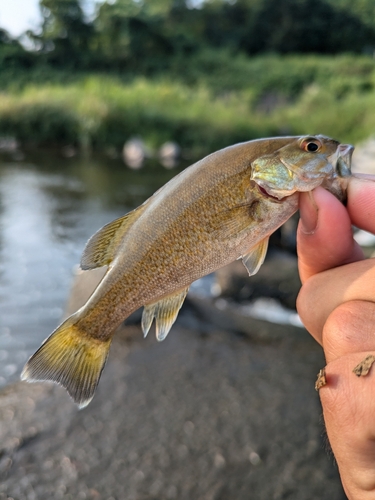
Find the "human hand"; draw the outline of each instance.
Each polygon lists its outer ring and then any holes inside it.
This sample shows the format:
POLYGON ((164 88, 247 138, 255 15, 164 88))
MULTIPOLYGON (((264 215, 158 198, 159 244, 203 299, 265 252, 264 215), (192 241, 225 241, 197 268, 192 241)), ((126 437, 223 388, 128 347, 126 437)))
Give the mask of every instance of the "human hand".
POLYGON ((375 354, 375 259, 365 260, 361 249, 352 238, 351 224, 375 234, 375 176, 365 178, 350 178, 348 192, 348 202, 346 208, 330 193, 321 188, 314 189, 313 196, 316 207, 307 193, 301 194, 300 209, 301 220, 298 228, 297 241, 300 274, 303 285, 297 301, 298 311, 305 326, 322 346, 326 357, 326 385, 319 391, 328 435, 339 469, 344 489, 350 500, 375 499, 375 364, 366 377, 355 377, 353 368, 369 354, 375 354))

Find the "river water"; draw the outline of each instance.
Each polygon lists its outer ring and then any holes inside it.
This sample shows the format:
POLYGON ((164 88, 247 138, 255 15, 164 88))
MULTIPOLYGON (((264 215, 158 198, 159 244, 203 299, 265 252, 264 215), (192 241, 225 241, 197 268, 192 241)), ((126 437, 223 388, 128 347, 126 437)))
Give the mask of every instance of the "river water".
POLYGON ((77 264, 87 239, 104 224, 134 208, 140 204, 181 169, 167 170, 155 162, 147 162, 142 169, 137 171, 127 168, 122 161, 97 156, 65 158, 57 152, 30 152, 21 162, 18 154, 14 160, 10 155, 0 157, 0 385, 4 385, 18 377, 25 361, 60 322, 70 289, 73 269, 77 264))

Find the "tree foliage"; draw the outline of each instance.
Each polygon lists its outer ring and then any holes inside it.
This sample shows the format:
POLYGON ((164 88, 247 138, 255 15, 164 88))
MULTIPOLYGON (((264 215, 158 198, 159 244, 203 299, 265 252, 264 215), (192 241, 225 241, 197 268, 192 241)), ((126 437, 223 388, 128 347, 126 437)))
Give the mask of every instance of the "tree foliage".
POLYGON ((70 67, 87 66, 91 58, 91 50, 90 43, 94 35, 92 24, 86 21, 79 0, 40 0, 40 7, 43 20, 41 34, 36 34, 29 32, 29 36, 34 42, 39 50, 43 61, 55 66, 66 66, 70 67))
POLYGON ((24 69, 28 69, 33 63, 34 58, 33 55, 26 51, 18 41, 13 39, 6 30, 0 28, 0 68, 8 68, 8 70, 17 67, 24 69))
POLYGON ((98 54, 110 64, 133 70, 153 70, 167 67, 178 58, 185 58, 208 48, 214 49, 225 48, 234 53, 243 53, 249 56, 265 52, 294 53, 314 53, 333 54, 347 51, 360 53, 375 47, 375 18, 371 24, 363 13, 375 11, 370 0, 361 0, 368 7, 361 10, 341 0, 336 4, 329 0, 246 0, 231 1, 219 0, 206 1, 198 8, 191 8, 187 0, 165 0, 161 2, 129 0, 118 0, 114 3, 105 2, 99 9, 93 24, 96 35, 98 54))
MULTIPOLYGON (((332 54, 343 52, 370 52, 375 50, 375 4, 374 0, 272 0, 205 0, 195 8, 190 0, 112 0, 99 4, 94 19, 86 19, 80 0, 39 0, 43 19, 41 33, 28 33, 37 50, 38 62, 60 68, 90 70, 107 70, 132 74, 153 74, 176 67, 182 67, 202 53, 209 51, 226 50, 233 54, 243 54, 247 57, 269 52, 276 53, 309 53, 332 54)), ((26 62, 20 57, 22 46, 9 40, 0 40, 0 63, 5 58, 1 54, 14 54, 14 60, 21 64, 26 62)))

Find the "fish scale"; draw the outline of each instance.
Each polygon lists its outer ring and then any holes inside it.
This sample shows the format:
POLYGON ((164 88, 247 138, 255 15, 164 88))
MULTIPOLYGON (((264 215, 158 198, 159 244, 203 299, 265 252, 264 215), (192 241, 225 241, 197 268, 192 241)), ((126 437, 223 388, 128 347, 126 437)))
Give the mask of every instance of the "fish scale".
POLYGON ((107 265, 108 269, 104 277, 85 305, 58 327, 29 360, 22 374, 24 381, 51 380, 64 386, 77 404, 82 408, 91 401, 106 361, 113 334, 118 325, 135 310, 144 305, 142 328, 146 336, 154 320, 158 341, 166 337, 178 314, 190 285, 195 280, 241 257, 250 275, 255 274, 263 262, 267 251, 269 235, 298 210, 299 192, 310 191, 321 184, 343 201, 350 170, 352 147, 324 136, 312 136, 262 139, 234 145, 212 154, 183 171, 142 204, 139 208, 103 227, 88 242, 82 256, 81 265, 84 270, 107 265))

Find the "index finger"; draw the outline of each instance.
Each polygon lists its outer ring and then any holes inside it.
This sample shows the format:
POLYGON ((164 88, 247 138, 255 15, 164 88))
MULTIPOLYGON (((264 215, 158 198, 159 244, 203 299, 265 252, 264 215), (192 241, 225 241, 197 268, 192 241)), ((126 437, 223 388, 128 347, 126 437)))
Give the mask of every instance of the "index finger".
POLYGON ((348 187, 348 201, 347 208, 352 224, 364 230, 375 233, 375 175, 367 175, 359 174, 352 177, 351 176, 348 187))

